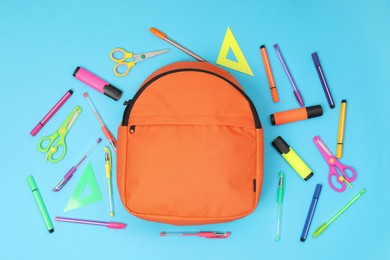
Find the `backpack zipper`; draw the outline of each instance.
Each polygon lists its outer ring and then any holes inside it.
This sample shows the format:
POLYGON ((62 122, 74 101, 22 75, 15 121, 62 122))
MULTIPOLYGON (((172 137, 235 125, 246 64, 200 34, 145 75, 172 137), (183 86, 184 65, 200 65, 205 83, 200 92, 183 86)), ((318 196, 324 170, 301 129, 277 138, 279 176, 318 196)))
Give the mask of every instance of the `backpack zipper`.
POLYGON ((167 75, 178 72, 188 71, 192 71, 206 73, 220 78, 226 81, 238 91, 242 94, 242 95, 248 102, 250 106, 254 119, 255 127, 261 129, 262 127, 256 108, 251 100, 242 89, 232 82, 224 77, 218 74, 206 70, 191 68, 186 68, 182 69, 178 69, 164 72, 154 77, 145 83, 136 93, 133 98, 128 100, 123 103, 126 105, 122 120, 122 126, 127 126, 130 114, 134 104, 139 97, 146 88, 155 81, 160 78, 167 75))

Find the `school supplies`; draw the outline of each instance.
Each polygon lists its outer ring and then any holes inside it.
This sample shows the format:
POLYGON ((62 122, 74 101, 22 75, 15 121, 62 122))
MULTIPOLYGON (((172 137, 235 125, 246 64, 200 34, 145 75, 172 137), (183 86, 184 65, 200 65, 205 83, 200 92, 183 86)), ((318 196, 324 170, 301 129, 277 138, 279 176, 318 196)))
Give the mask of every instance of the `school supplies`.
POLYGON ((302 97, 298 89, 297 88, 293 78, 286 64, 278 46, 278 44, 276 44, 275 43, 274 48, 281 63, 293 88, 293 92, 300 106, 302 107, 304 106, 304 102, 302 97))
POLYGON ((41 195, 39 191, 36 183, 33 176, 31 175, 27 177, 27 181, 31 190, 38 205, 40 211, 45 223, 46 227, 50 233, 54 232, 54 228, 49 215, 46 207, 44 203, 41 195))
POLYGON ((118 100, 120 99, 122 95, 122 91, 118 89, 109 83, 97 76, 85 69, 80 67, 77 67, 74 72, 73 76, 82 82, 95 89, 96 90, 117 101, 118 100))
POLYGON ((323 115, 323 111, 321 105, 315 105, 317 106, 304 107, 275 113, 270 115, 271 124, 273 125, 277 125, 284 124, 297 121, 304 120, 315 117, 321 116, 323 115))
POLYGON ((342 158, 343 150, 344 134, 345 130, 346 114, 347 102, 346 100, 342 100, 340 108, 340 116, 339 120, 338 133, 336 151, 336 158, 342 158))
POLYGON ((228 26, 217 60, 216 63, 223 66, 249 75, 254 76, 252 71, 248 63, 231 30, 228 26), (231 50, 237 61, 226 58, 231 50))
POLYGON ((86 168, 77 185, 73 192, 69 201, 64 211, 64 212, 76 209, 83 206, 99 201, 102 199, 101 193, 94 173, 91 163, 89 163, 86 168), (88 187, 89 192, 87 194, 86 191, 88 187))
POLYGON ((30 134, 33 136, 35 136, 43 127, 54 115, 65 103, 71 96, 73 93, 73 91, 72 90, 68 90, 64 95, 54 106, 43 118, 31 131, 30 134))
POLYGON ((271 92, 271 97, 272 95, 273 102, 279 102, 279 99, 275 81, 273 75, 270 63, 266 49, 264 45, 260 45, 260 50, 262 57, 265 69, 271 92))
POLYGON ((366 189, 363 189, 350 201, 338 212, 327 222, 322 224, 320 227, 315 230, 313 234, 313 238, 315 238, 317 237, 325 231, 340 215, 344 212, 358 199, 366 192, 366 189))
POLYGON ((314 192, 312 200, 307 216, 303 229, 301 234, 300 241, 304 242, 306 240, 310 227, 314 214, 318 201, 319 197, 321 192, 322 186, 321 184, 317 184, 314 192))
POLYGON ((85 97, 94 113, 99 122, 101 126, 101 128, 104 134, 113 148, 116 153, 116 148, 117 142, 115 138, 111 132, 108 129, 101 118, 99 114, 95 108, 92 102, 87 93, 84 93, 83 96, 85 97))
POLYGON ((71 112, 65 120, 60 126, 57 131, 50 135, 42 138, 40 140, 38 143, 38 150, 44 153, 48 152, 46 156, 46 161, 57 162, 63 159, 67 151, 67 147, 65 141, 67 134, 80 114, 82 110, 80 106, 76 106, 71 112))
POLYGON ((111 153, 108 147, 104 147, 105 155, 105 166, 106 176, 108 184, 109 205, 110 213, 110 217, 113 217, 114 215, 114 209, 113 202, 112 189, 111 178, 112 162, 111 153))
POLYGON ((264 141, 262 125, 253 103, 232 75, 219 67, 206 62, 179 62, 168 65, 152 73, 138 89, 133 98, 127 102, 118 131, 118 138, 116 172, 117 185, 121 201, 129 213, 146 220, 179 225, 196 225, 227 222, 244 217, 255 210, 260 196, 263 178, 264 141))
POLYGON ((277 195, 278 211, 277 226, 276 237, 276 241, 279 241, 280 239, 280 232, 281 218, 281 214, 283 199, 284 195, 285 183, 285 176, 283 172, 281 170, 279 174, 278 191, 277 195))
POLYGON ((328 183, 332 189, 338 192, 343 192, 346 188, 346 183, 351 189, 352 187, 351 183, 355 180, 357 176, 356 171, 352 167, 341 164, 331 152, 323 142, 319 136, 314 136, 313 140, 318 149, 328 164, 330 169, 328 177, 328 183), (341 186, 341 188, 335 187, 333 180, 335 177, 337 181, 341 186), (351 171, 351 177, 347 176, 346 170, 351 171), (341 174, 339 176, 338 170, 341 174))
POLYGON ((307 165, 298 155, 282 138, 283 137, 278 136, 273 140, 272 144, 276 149, 288 163, 296 172, 300 177, 306 181, 308 180, 314 175, 312 171, 307 165))
POLYGON ((124 76, 128 74, 132 67, 133 67, 139 62, 153 57, 167 52, 170 50, 168 49, 161 50, 155 51, 142 53, 138 54, 134 54, 133 52, 128 52, 126 51, 122 48, 114 48, 110 53, 110 59, 116 63, 113 70, 115 75, 118 76, 124 76))
POLYGON ((85 160, 88 156, 95 148, 101 141, 101 138, 98 138, 96 142, 87 152, 81 159, 77 164, 70 169, 59 183, 53 190, 55 192, 60 191, 66 184, 71 178, 78 168, 85 160))
POLYGON ((199 61, 204 62, 205 60, 199 56, 189 50, 166 36, 163 32, 153 27, 149 29, 151 33, 164 40, 181 50, 194 58, 199 61))
POLYGON ((56 221, 63 222, 73 223, 84 224, 92 225, 105 226, 108 228, 113 229, 122 229, 126 228, 127 224, 118 222, 108 222, 91 220, 79 219, 74 218, 70 218, 60 217, 56 216, 55 219, 56 221))
POLYGON ((315 52, 311 55, 315 66, 319 77, 324 91, 330 108, 334 108, 335 106, 330 90, 328 86, 323 72, 321 66, 318 56, 316 52, 315 52))
POLYGON ((231 232, 162 232, 161 231, 160 236, 166 237, 164 236, 196 236, 202 238, 208 238, 212 239, 219 238, 227 238, 230 236, 231 232))

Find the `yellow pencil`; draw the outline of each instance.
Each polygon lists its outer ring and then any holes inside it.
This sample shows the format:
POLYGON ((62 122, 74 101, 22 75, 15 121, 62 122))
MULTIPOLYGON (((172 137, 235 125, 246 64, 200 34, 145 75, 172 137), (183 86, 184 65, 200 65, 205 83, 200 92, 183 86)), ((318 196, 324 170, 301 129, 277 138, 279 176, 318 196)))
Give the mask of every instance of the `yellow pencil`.
POLYGON ((342 158, 343 150, 344 133, 345 129, 346 111, 347 102, 346 100, 342 100, 340 110, 340 117, 339 121, 338 134, 336 152, 336 158, 342 158))

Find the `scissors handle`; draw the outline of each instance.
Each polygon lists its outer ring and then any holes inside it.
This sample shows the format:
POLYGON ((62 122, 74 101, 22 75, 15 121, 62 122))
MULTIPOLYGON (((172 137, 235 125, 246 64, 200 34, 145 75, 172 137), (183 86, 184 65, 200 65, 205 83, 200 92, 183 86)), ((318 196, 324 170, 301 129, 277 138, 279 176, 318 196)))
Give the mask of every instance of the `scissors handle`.
POLYGON ((133 61, 126 62, 122 61, 123 62, 118 62, 114 67, 113 71, 116 76, 121 76, 119 77, 126 76, 128 74, 131 69, 131 68, 135 66, 135 62, 133 61))
POLYGON ((47 136, 46 136, 40 139, 40 141, 38 143, 38 149, 39 151, 44 153, 48 151, 50 151, 49 150, 51 146, 54 142, 58 136, 58 133, 56 132, 51 135, 47 136))
POLYGON ((50 147, 50 151, 47 153, 46 157, 46 161, 49 161, 54 163, 59 161, 63 159, 66 154, 67 149, 66 148, 65 141, 57 143, 55 146, 50 147), (58 151, 63 150, 60 152, 58 151))
POLYGON ((348 166, 342 164, 337 161, 335 165, 336 166, 331 167, 331 170, 328 177, 328 182, 332 189, 338 192, 343 192, 346 188, 346 182, 349 186, 351 181, 352 182, 356 179, 357 175, 356 171, 352 167, 348 166), (341 186, 341 188, 336 187, 334 184, 333 179, 336 178, 336 180, 341 186), (350 176, 347 175, 346 170, 351 171, 352 175, 350 176), (341 174, 340 176, 337 172, 336 167, 339 168, 341 174))
POLYGON ((110 53, 110 59, 115 62, 123 62, 127 59, 129 59, 133 58, 133 54, 132 52, 128 52, 122 48, 114 48, 110 53))

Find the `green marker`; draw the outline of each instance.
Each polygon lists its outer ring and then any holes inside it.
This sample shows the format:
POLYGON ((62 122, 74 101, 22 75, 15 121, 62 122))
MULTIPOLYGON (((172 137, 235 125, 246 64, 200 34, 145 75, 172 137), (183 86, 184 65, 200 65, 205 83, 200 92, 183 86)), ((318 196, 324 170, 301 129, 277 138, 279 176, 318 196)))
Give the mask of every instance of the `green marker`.
POLYGON ((49 232, 50 233, 54 232, 54 228, 52 223, 45 205, 42 198, 35 181, 33 176, 31 175, 27 177, 27 179, 28 183, 34 196, 39 208, 46 225, 47 228, 49 232))
POLYGON ((278 194, 277 192, 278 213, 277 227, 276 236, 276 241, 279 241, 280 239, 280 232, 281 214, 281 210, 284 194, 285 176, 283 172, 281 170, 279 173, 278 194))
POLYGON ((331 224, 345 211, 362 195, 367 191, 364 189, 363 189, 349 202, 335 215, 327 222, 323 224, 313 232, 313 238, 315 238, 325 231, 330 225, 331 224))

